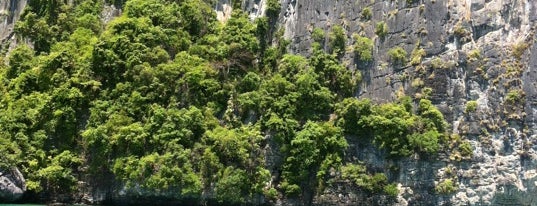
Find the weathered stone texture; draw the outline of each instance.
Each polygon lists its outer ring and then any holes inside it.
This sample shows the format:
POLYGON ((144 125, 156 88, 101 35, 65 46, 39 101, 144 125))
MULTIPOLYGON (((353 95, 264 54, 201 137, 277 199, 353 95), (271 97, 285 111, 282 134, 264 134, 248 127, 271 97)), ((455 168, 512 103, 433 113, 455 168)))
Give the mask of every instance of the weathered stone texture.
POLYGON ((13 168, 8 170, 0 171, 0 202, 11 202, 20 199, 26 190, 25 184, 25 180, 21 172, 17 168, 13 168))
MULTIPOLYGON (((355 146, 349 156, 369 162, 378 169, 394 163, 399 167, 399 172, 390 177, 401 184, 402 192, 396 201, 398 205, 474 205, 537 204, 531 197, 537 192, 535 180, 537 128, 535 122, 537 115, 537 70, 537 52, 535 35, 537 2, 526 0, 421 0, 408 5, 406 1, 379 0, 333 1, 282 0, 281 26, 285 29, 287 38, 293 41, 290 51, 307 55, 311 53, 311 31, 316 27, 323 29, 328 34, 334 25, 342 25, 348 36, 347 46, 353 45, 352 34, 356 33, 370 37, 375 41, 373 64, 363 66, 353 61, 353 52, 347 52, 341 62, 348 62, 348 68, 360 70, 364 78, 358 92, 360 97, 370 98, 377 102, 394 101, 401 90, 407 95, 414 95, 420 92, 420 88, 414 88, 411 83, 416 77, 424 81, 423 87, 432 88, 431 99, 445 115, 453 132, 469 140, 474 150, 473 159, 460 161, 450 160, 449 156, 430 159, 410 158, 393 163, 364 153, 376 152, 369 147, 355 146), (404 48, 409 55, 417 44, 427 52, 420 66, 396 66, 389 63, 388 50, 397 46, 404 48), (457 192, 446 196, 435 194, 434 184, 443 178, 440 174, 447 166, 456 170, 455 178, 459 187, 457 192), (385 38, 378 38, 374 32, 375 24, 382 21, 386 22, 390 30, 385 38), (466 101, 477 101, 478 107, 474 113, 465 113, 466 101), (520 57, 514 57, 513 48, 522 44, 528 45, 520 57), (370 20, 361 19, 361 11, 367 7, 371 8, 373 14, 370 20), (520 93, 521 99, 515 102, 507 101, 508 92, 520 93), (436 58, 441 60, 442 68, 434 68, 436 58), (421 168, 427 168, 424 173, 421 168)), ((355 203, 346 189, 331 189, 317 200, 320 205, 328 199, 351 205, 355 203)), ((361 197, 357 190, 353 197, 361 197)))

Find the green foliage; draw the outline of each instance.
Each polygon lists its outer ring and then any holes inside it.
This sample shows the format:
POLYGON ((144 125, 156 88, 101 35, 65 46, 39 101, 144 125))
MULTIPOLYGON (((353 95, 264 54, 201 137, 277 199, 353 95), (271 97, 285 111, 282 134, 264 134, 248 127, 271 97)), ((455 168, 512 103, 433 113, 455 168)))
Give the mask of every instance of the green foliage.
POLYGON ((239 48, 237 48, 236 52, 244 50, 244 51, 254 53, 258 50, 258 41, 256 37, 256 29, 254 25, 249 21, 247 14, 239 10, 234 10, 232 14, 230 19, 227 21, 222 33, 223 36, 221 37, 224 42, 231 47, 235 44, 239 48))
MULTIPOLYGON (((328 122, 317 123, 309 121, 304 126, 302 130, 297 133, 295 138, 291 142, 289 150, 289 154, 285 161, 283 173, 282 174, 285 181, 292 185, 298 185, 306 181, 310 181, 313 176, 317 176, 317 182, 322 181, 325 177, 326 171, 332 167, 336 167, 340 163, 343 152, 348 146, 346 141, 343 136, 342 130, 328 122), (322 163, 328 160, 332 160, 332 161, 325 162, 329 164, 321 167, 322 163)), ((302 190, 311 188, 301 187, 302 190)), ((288 189, 292 191, 297 191, 294 189, 288 189)))
POLYGON ((116 175, 116 177, 126 182, 128 187, 132 187, 141 186, 148 189, 159 191, 164 191, 168 189, 177 189, 180 191, 179 195, 190 197, 197 197, 201 195, 201 181, 199 176, 195 174, 189 160, 189 150, 182 150, 173 155, 169 153, 162 155, 155 153, 140 157, 130 156, 116 159, 115 163, 113 167, 113 171, 116 175))
POLYGON ((417 151, 425 153, 432 154, 436 153, 439 149, 439 139, 441 139, 442 135, 442 134, 435 130, 429 130, 422 134, 413 134, 408 137, 410 145, 412 145, 417 151))
POLYGON ((518 42, 512 46, 512 54, 515 58, 520 59, 524 53, 528 48, 529 47, 528 43, 524 42, 518 42))
POLYGON ((266 12, 268 17, 270 17, 274 18, 278 16, 281 9, 281 5, 279 0, 268 0, 266 4, 267 4, 266 12))
MULTIPOLYGON (((0 159, 0 169, 8 169, 16 165, 21 157, 21 150, 18 145, 14 142, 8 139, 4 138, 0 138, 0 153, 4 154, 3 158, 0 159)), ((0 135, 4 137, 8 135, 5 134, 1 134, 0 132, 0 135)))
POLYGON ((393 184, 388 184, 388 181, 386 175, 382 173, 370 174, 367 171, 366 167, 360 164, 347 164, 341 167, 341 175, 343 179, 349 180, 358 186, 371 193, 379 193, 383 192, 391 196, 396 196, 398 193, 397 185, 393 184))
POLYGON ((390 196, 395 197, 399 194, 399 190, 396 184, 392 183, 393 184, 389 184, 385 186, 384 187, 383 189, 384 193, 385 193, 390 196))
POLYGON ((367 8, 362 9, 361 16, 363 19, 370 20, 372 17, 372 12, 370 7, 365 7, 367 8))
POLYGON ((393 104, 386 104, 376 108, 373 115, 365 117, 365 124, 372 130, 376 131, 374 135, 374 142, 382 148, 388 149, 391 155, 398 156, 406 156, 411 154, 411 146, 408 141, 408 137, 411 132, 410 130, 418 119, 414 116, 401 105, 393 104))
POLYGON ((261 55, 263 55, 267 48, 270 35, 271 29, 269 22, 269 19, 266 17, 259 17, 261 18, 256 18, 254 23, 256 27, 256 33, 259 43, 259 49, 261 53, 261 55))
POLYGON ((389 31, 388 25, 383 21, 379 22, 378 22, 375 27, 375 34, 381 38, 384 38, 388 33, 388 29, 389 31))
POLYGON ((81 0, 74 4, 70 4, 64 1, 36 0, 28 3, 27 7, 21 16, 21 21, 16 23, 15 30, 18 35, 24 38, 32 39, 34 47, 37 52, 48 52, 53 44, 67 39, 72 31, 78 27, 83 27, 91 30, 97 32, 101 29, 99 17, 103 4, 101 1, 86 0, 81 0))
POLYGON ((477 108, 477 101, 469 101, 466 103, 465 112, 468 113, 475 112, 477 108))
POLYGON ((508 92, 506 96, 505 101, 510 104, 520 103, 523 99, 524 93, 522 90, 518 89, 513 89, 508 92))
POLYGON ((272 200, 276 200, 278 196, 278 192, 275 188, 271 188, 267 190, 266 189, 265 196, 272 200))
POLYGON ((339 63, 335 55, 330 55, 326 53, 319 49, 314 48, 313 54, 310 60, 310 64, 314 69, 317 74, 319 74, 319 80, 323 85, 327 87, 332 91, 338 93, 338 96, 343 97, 348 97, 354 94, 356 87, 357 83, 362 80, 359 74, 353 73, 348 69, 339 63))
POLYGON ((322 45, 324 43, 325 39, 325 34, 324 30, 323 30, 320 28, 317 27, 313 29, 312 35, 311 35, 313 40, 318 43, 322 45))
POLYGON ((440 194, 444 194, 445 195, 453 193, 458 190, 458 189, 456 185, 453 181, 452 179, 445 179, 437 184, 435 187, 435 191, 440 194))
POLYGON ((468 56, 468 60, 473 61, 479 61, 481 58, 481 51, 478 49, 474 49, 469 52, 467 58, 468 56))
POLYGON ((302 191, 300 187, 301 186, 299 186, 295 184, 288 184, 287 182, 283 182, 281 186, 281 187, 284 191, 286 196, 291 197, 296 197, 300 195, 302 191))
POLYGON ((416 152, 428 154, 433 154, 437 152, 440 147, 440 141, 445 136, 446 126, 447 124, 444 119, 442 113, 428 100, 420 100, 417 114, 412 113, 413 109, 411 103, 403 101, 399 104, 386 104, 372 108, 371 115, 361 117, 358 122, 366 129, 372 132, 374 137, 374 142, 381 148, 387 149, 391 157, 406 156, 416 152))
POLYGON ((362 100, 359 100, 355 98, 346 98, 335 106, 335 113, 338 117, 337 121, 337 125, 344 129, 345 132, 350 134, 359 135, 365 131, 364 125, 360 122, 362 118, 367 116, 371 114, 372 106, 370 100, 366 99, 362 100))
POLYGON ((470 32, 467 31, 466 28, 464 28, 460 22, 456 24, 454 30, 454 35, 458 37, 459 38, 461 38, 467 36, 470 32))
POLYGON ((340 55, 344 53, 346 44, 347 38, 345 31, 342 26, 336 25, 334 26, 333 26, 329 35, 329 46, 332 52, 337 54, 340 55))
POLYGON ((407 60, 407 52, 402 48, 398 46, 393 48, 388 51, 388 55, 390 59, 390 61, 394 64, 402 65, 406 64, 407 60))
POLYGON ((249 185, 247 184, 248 180, 247 177, 246 172, 240 169, 236 169, 232 167, 229 167, 224 170, 222 174, 222 178, 216 183, 216 197, 219 203, 236 204, 240 204, 245 202, 245 197, 248 197, 248 193, 247 193, 249 185))
POLYGON ((366 37, 362 36, 355 35, 354 38, 355 39, 354 50, 355 54, 359 57, 360 60, 364 62, 368 62, 373 60, 373 47, 374 45, 372 40, 366 37))
POLYGON ((434 69, 443 69, 447 68, 446 64, 441 58, 437 57, 435 57, 431 62, 431 67, 434 69))
POLYGON ((430 100, 425 99, 421 99, 419 102, 418 113, 419 113, 421 117, 425 118, 427 121, 423 122, 427 129, 434 129, 438 131, 438 132, 442 132, 446 131, 447 124, 444 119, 443 114, 434 106, 430 100))
POLYGON ((459 150, 461 155, 464 157, 471 157, 473 154, 473 149, 469 141, 463 141, 459 146, 459 150))
POLYGON ((34 52, 31 48, 26 45, 20 45, 13 50, 9 58, 10 65, 6 70, 6 72, 5 77, 8 79, 12 79, 17 77, 24 73, 26 71, 32 68, 32 60, 34 53, 34 52))
MULTIPOLYGON (((74 190, 76 185, 77 181, 73 173, 74 168, 81 164, 81 159, 75 155, 68 151, 64 151, 51 159, 48 166, 40 169, 34 174, 31 176, 35 175, 42 183, 40 186, 46 189, 55 193, 70 191, 74 190)), ((38 191, 42 188, 39 187, 37 188, 32 188, 38 191)))
POLYGON ((297 100, 298 105, 297 110, 298 114, 302 114, 305 119, 318 120, 322 119, 326 119, 329 115, 334 98, 334 96, 331 92, 327 87, 323 87, 319 81, 317 76, 312 69, 308 69, 298 74, 296 78, 297 91, 300 95, 297 100), (311 102, 316 102, 315 104, 311 104, 311 102))
POLYGON ((424 49, 419 47, 420 46, 416 46, 413 50, 411 54, 411 58, 410 63, 412 65, 418 65, 422 62, 422 58, 426 55, 426 53, 424 49))

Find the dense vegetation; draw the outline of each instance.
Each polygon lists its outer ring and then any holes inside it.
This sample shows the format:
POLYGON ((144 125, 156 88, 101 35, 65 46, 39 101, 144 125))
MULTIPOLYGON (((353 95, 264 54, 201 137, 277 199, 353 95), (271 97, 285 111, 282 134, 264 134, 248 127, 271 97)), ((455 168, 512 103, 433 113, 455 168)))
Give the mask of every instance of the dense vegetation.
MULTIPOLYGON (((376 105, 368 100, 354 97, 361 76, 340 63, 339 57, 345 50, 347 34, 341 27, 335 26, 326 39, 322 30, 316 29, 312 55, 308 58, 286 53, 289 42, 281 37, 282 31, 276 31, 273 22, 263 17, 252 22, 245 13, 235 10, 227 23, 218 22, 209 2, 201 0, 130 0, 125 2, 122 15, 105 24, 99 16, 104 4, 99 0, 75 0, 72 5, 56 0, 32 0, 16 27, 17 37, 31 41, 33 46, 19 45, 0 65, 0 150, 4 157, 0 161, 0 168, 17 167, 23 171, 30 191, 57 194, 74 193, 78 188, 77 181, 87 181, 86 176, 102 177, 110 174, 127 187, 169 197, 198 200, 205 198, 202 194, 211 193, 219 203, 242 203, 260 195, 273 199, 279 197, 300 197, 306 192, 318 192, 335 177, 330 175, 330 170, 343 171, 341 178, 350 180, 366 190, 394 195, 398 192, 383 173, 370 173, 364 165, 343 162, 349 139, 368 141, 387 151, 389 158, 397 158, 416 154, 436 154, 446 136, 446 124, 441 113, 426 99, 401 98, 397 103, 376 105), (280 164, 268 165, 266 153, 272 143, 277 145, 275 150, 284 157, 280 164), (322 47, 329 44, 328 54, 322 47)), ((371 61, 373 42, 367 37, 357 36, 356 53, 361 61, 371 61)), ((403 49, 390 52, 393 61, 403 63, 407 60, 403 49)), ((277 15, 279 4, 270 1, 269 15, 277 15)), ((379 23, 377 35, 386 36, 387 26, 379 23)))

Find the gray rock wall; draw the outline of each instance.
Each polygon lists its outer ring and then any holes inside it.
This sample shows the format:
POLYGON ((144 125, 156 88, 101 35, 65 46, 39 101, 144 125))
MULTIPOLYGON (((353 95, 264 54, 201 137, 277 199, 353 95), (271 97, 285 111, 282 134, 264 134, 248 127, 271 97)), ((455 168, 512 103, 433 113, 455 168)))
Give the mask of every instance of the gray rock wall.
MULTIPOLYGON (((430 97, 446 116, 452 131, 470 142, 474 150, 472 158, 462 159, 455 153, 441 154, 437 157, 422 157, 416 156, 396 161, 383 159, 384 155, 371 145, 351 142, 347 160, 366 160, 374 170, 386 172, 391 180, 399 182, 400 194, 396 199, 390 199, 380 195, 367 195, 358 188, 344 182, 336 184, 314 199, 314 203, 325 205, 384 205, 388 204, 403 205, 536 205, 537 157, 537 49, 535 34, 537 15, 537 2, 532 0, 415 0, 410 4, 402 0, 281 0, 282 10, 278 19, 280 27, 285 28, 285 37, 292 41, 290 52, 307 55, 311 53, 311 32, 317 27, 329 32, 334 25, 342 25, 348 36, 347 46, 353 45, 352 33, 369 36, 375 42, 373 62, 364 65, 354 61, 354 55, 351 50, 342 57, 342 61, 351 69, 361 71, 363 78, 357 96, 369 98, 377 102, 393 101, 402 93, 410 96, 423 95, 423 88, 432 88, 430 97), (427 51, 420 65, 391 65, 386 51, 398 45, 406 50, 410 60, 412 51, 417 45, 427 51), (435 193, 435 185, 447 178, 454 180, 458 189, 453 193, 444 195, 435 193), (388 36, 379 39, 375 34, 375 25, 382 21, 386 22, 389 28, 388 36), (370 20, 363 19, 360 14, 364 8, 371 8, 373 16, 370 20), (476 101, 478 105, 476 111, 465 111, 467 101, 476 101), (397 167, 397 171, 390 171, 390 167, 397 167)), ((0 5, 0 38, 3 50, 14 41, 12 28, 27 0, 1 0, 0 5)), ((245 0, 243 9, 249 11, 252 18, 263 15, 265 0, 245 0)), ((229 1, 219 0, 216 8, 221 21, 229 14, 229 1)), ((102 17, 106 22, 121 12, 114 7, 106 7, 102 17)), ((113 191, 94 191, 88 202, 105 197, 113 191)), ((20 190, 11 190, 13 194, 20 194, 24 187, 17 183, 20 190)))
POLYGON ((0 53, 4 50, 8 49, 14 45, 12 43, 16 40, 13 32, 13 28, 15 23, 19 18, 25 6, 26 6, 27 0, 2 0, 0 3, 0 53))
MULTIPOLYGON (((290 48, 292 52, 308 55, 311 51, 311 32, 317 27, 329 32, 334 25, 342 25, 348 36, 347 46, 353 45, 352 33, 364 35, 375 40, 374 61, 369 65, 361 65, 353 61, 354 54, 350 50, 341 60, 347 63, 349 69, 358 69, 364 77, 357 96, 370 98, 379 103, 394 100, 402 93, 412 96, 420 95, 423 88, 432 88, 431 99, 445 115, 453 132, 470 141, 474 151, 473 158, 461 161, 455 153, 441 154, 432 160, 418 157, 392 162, 378 157, 380 152, 364 146, 353 146, 351 155, 361 160, 366 160, 378 169, 387 168, 389 164, 396 164, 400 170, 391 178, 400 183, 401 193, 394 204, 401 205, 455 205, 524 204, 537 205, 533 197, 536 192, 537 162, 536 142, 537 88, 536 79, 537 57, 535 31, 537 2, 530 0, 419 0, 409 4, 405 1, 379 0, 338 1, 326 0, 313 1, 303 0, 282 0, 281 27, 285 28, 285 36, 293 42, 290 48), (399 46, 407 51, 409 60, 417 44, 427 52, 420 65, 391 66, 387 52, 391 48, 399 46), (436 194, 434 186, 448 177, 455 180, 459 190, 447 195, 436 194), (384 40, 376 36, 374 32, 375 23, 385 21, 390 29, 384 40), (369 21, 361 17, 362 9, 369 7, 374 13, 369 21), (477 101, 477 111, 465 112, 467 101, 477 101), (515 54, 515 47, 519 47, 519 54, 515 54), (421 86, 415 82, 423 82, 421 86), (363 155, 364 151, 371 155, 363 155)), ((347 189, 331 188, 317 200, 320 205, 326 199, 352 204, 362 201, 359 190, 351 195, 347 189)), ((382 197, 369 202, 382 205, 382 197)))
POLYGON ((10 202, 15 201, 21 198, 25 191, 26 191, 25 180, 21 172, 17 168, 13 168, 9 170, 0 171, 0 202, 10 202))

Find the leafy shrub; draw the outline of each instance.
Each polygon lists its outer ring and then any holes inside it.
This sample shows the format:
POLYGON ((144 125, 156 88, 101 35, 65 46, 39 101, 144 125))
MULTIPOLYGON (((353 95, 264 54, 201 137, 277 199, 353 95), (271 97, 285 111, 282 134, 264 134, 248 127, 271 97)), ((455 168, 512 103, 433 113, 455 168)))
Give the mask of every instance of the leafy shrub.
POLYGON ((399 191, 396 184, 392 183, 393 184, 389 184, 385 186, 384 185, 383 191, 390 196, 394 197, 398 195, 399 193, 399 191))
POLYGON ((435 57, 431 62, 431 67, 434 69, 443 69, 447 68, 446 64, 441 58, 437 57, 435 57))
POLYGON ((48 166, 37 171, 36 174, 39 179, 42 180, 42 184, 36 188, 30 188, 35 191, 39 191, 42 189, 46 189, 50 191, 57 192, 59 193, 72 191, 76 189, 76 182, 77 180, 73 171, 77 167, 83 162, 77 155, 72 153, 69 151, 64 151, 53 158, 48 166))
POLYGON ((267 16, 273 18, 277 17, 281 9, 281 4, 279 0, 267 0, 266 7, 267 5, 266 12, 267 16))
POLYGON ((370 115, 362 115, 359 120, 359 126, 363 127, 367 131, 372 132, 374 138, 373 142, 381 148, 386 149, 391 157, 407 156, 415 152, 430 154, 436 153, 440 147, 440 140, 444 138, 447 124, 442 114, 429 100, 421 99, 417 110, 417 114, 412 113, 414 110, 409 98, 402 98, 398 104, 392 103, 373 107, 370 115))
POLYGON ((266 189, 264 193, 267 198, 272 200, 276 200, 278 197, 278 192, 275 188, 271 188, 267 190, 266 189))
POLYGON ((329 38, 329 44, 332 51, 333 52, 338 54, 342 54, 345 50, 346 40, 347 40, 346 36, 345 31, 342 26, 337 25, 333 27, 332 28, 329 38))
POLYGON ((481 51, 478 49, 473 49, 475 50, 471 50, 468 54, 468 60, 473 61, 477 61, 481 59, 481 51))
MULTIPOLYGON (((291 142, 289 149, 289 155, 286 160, 284 166, 283 177, 291 184, 299 184, 304 181, 308 181, 311 174, 316 174, 321 166, 328 168, 340 162, 344 151, 348 145, 342 133, 341 129, 327 122, 318 123, 316 122, 308 121, 302 130, 297 133, 295 138, 291 142), (331 165, 323 165, 328 158, 336 161, 331 161, 331 165), (334 158, 334 154, 338 158, 334 158)), ((325 177, 318 177, 320 182, 325 177)))
POLYGON ((435 191, 440 194, 450 194, 454 192, 458 189, 457 187, 451 178, 447 179, 446 179, 438 183, 435 187, 435 191))
POLYGON ((410 64, 413 65, 417 65, 421 63, 422 59, 426 54, 425 50, 423 48, 419 48, 419 46, 416 46, 412 52, 411 55, 411 59, 410 64))
POLYGON ((430 100, 425 99, 421 99, 419 103, 418 112, 419 113, 421 117, 425 118, 424 123, 425 126, 429 129, 434 129, 438 131, 438 132, 442 132, 446 131, 447 123, 445 122, 443 114, 434 106, 430 100))
POLYGON ((244 203, 245 199, 247 196, 247 191, 249 186, 247 177, 246 172, 240 169, 236 169, 231 167, 229 167, 224 170, 223 176, 216 184, 216 197, 220 204, 225 203, 236 205, 239 204, 244 203))
POLYGON ((363 9, 361 13, 361 17, 366 20, 370 20, 372 17, 372 12, 370 7, 367 7, 363 9))
POLYGON ((291 197, 295 197, 300 195, 302 191, 300 187, 301 186, 299 186, 295 184, 289 184, 285 182, 283 183, 282 183, 281 187, 284 191, 286 196, 291 197))
POLYGON ((524 42, 518 42, 512 46, 512 54, 515 58, 520 59, 526 50, 528 49, 529 45, 528 43, 524 42))
POLYGON ((524 95, 524 93, 523 91, 519 89, 514 89, 516 90, 510 90, 506 96, 506 100, 505 101, 510 104, 520 103, 521 102, 524 95))
POLYGON ((477 101, 468 101, 466 104, 465 112, 467 113, 474 112, 476 111, 477 107, 477 101))
POLYGON ((253 72, 248 72, 250 73, 247 73, 239 84, 238 87, 239 91, 244 92, 248 92, 256 90, 259 88, 259 82, 261 81, 261 77, 257 74, 253 72))
POLYGON ((463 157, 471 157, 473 154, 473 150, 471 144, 470 145, 469 141, 463 141, 459 146, 459 150, 460 152, 463 157))
POLYGON ((404 106, 393 103, 391 104, 385 104, 374 108, 374 114, 364 117, 362 123, 374 133, 374 143, 380 147, 387 150, 391 156, 407 156, 412 154, 412 149, 409 144, 407 137, 410 133, 410 129, 414 125, 416 120, 413 116, 404 106))
POLYGON ((470 33, 464 28, 460 22, 456 24, 454 30, 454 35, 459 38, 464 37, 470 33))
POLYGON ((355 39, 354 50, 355 54, 358 55, 360 60, 366 62, 372 61, 372 60, 373 54, 372 56, 373 48, 373 41, 370 39, 366 37, 362 36, 354 35, 355 39))
POLYGON ((358 164, 347 164, 344 166, 342 166, 341 171, 342 178, 352 181, 353 183, 369 192, 374 193, 384 192, 390 195, 397 195, 398 191, 397 187, 393 184, 388 184, 387 176, 383 173, 377 173, 373 175, 368 174, 365 166, 358 164))
POLYGON ((410 144, 416 151, 424 153, 432 154, 436 153, 439 149, 439 140, 442 135, 438 131, 434 130, 430 130, 422 134, 418 133, 415 133, 409 136, 409 142, 410 144))
POLYGON ((398 64, 403 65, 406 63, 407 59, 407 52, 402 48, 398 46, 389 50, 388 53, 390 59, 393 64, 398 64))
POLYGON ((433 91, 433 89, 429 87, 423 87, 421 91, 423 96, 421 96, 425 99, 429 98, 433 91))
POLYGON ((4 154, 4 155, 0 160, 0 170, 8 169, 16 165, 20 158, 21 152, 21 150, 15 142, 9 140, 9 139, 5 138, 6 135, 2 134, 3 137, 4 135, 4 138, 0 138, 0 153, 4 154))
POLYGON ((324 30, 323 30, 320 28, 314 28, 313 32, 312 33, 312 39, 316 42, 320 44, 324 43, 325 39, 325 34, 324 30))
POLYGON ((387 24, 383 21, 376 23, 375 32, 375 34, 379 36, 380 38, 384 38, 388 33, 388 31, 389 29, 387 24))
POLYGON ((358 100, 357 98, 346 98, 335 106, 335 113, 338 117, 337 124, 338 126, 343 128, 345 132, 349 134, 360 135, 365 130, 364 125, 360 124, 361 118, 362 117, 370 115, 372 111, 371 112, 372 106, 370 100, 366 99, 362 100, 358 100))

